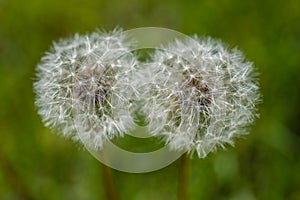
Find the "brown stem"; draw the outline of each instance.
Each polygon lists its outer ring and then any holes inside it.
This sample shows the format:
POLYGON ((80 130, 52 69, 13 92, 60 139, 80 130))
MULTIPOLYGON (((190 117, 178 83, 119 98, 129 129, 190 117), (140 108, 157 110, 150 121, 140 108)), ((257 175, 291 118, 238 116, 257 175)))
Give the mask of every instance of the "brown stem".
POLYGON ((14 166, 11 162, 0 149, 0 169, 5 173, 8 184, 13 188, 20 199, 29 200, 33 200, 35 199, 32 195, 27 186, 22 180, 14 166))
POLYGON ((116 189, 115 185, 111 168, 103 164, 101 164, 102 166, 103 178, 103 182, 105 190, 107 200, 118 200, 119 198, 117 194, 118 194, 116 190, 116 189))
POLYGON ((188 163, 187 154, 183 154, 180 159, 179 173, 178 188, 178 200, 185 200, 187 199, 187 195, 188 177, 188 163))

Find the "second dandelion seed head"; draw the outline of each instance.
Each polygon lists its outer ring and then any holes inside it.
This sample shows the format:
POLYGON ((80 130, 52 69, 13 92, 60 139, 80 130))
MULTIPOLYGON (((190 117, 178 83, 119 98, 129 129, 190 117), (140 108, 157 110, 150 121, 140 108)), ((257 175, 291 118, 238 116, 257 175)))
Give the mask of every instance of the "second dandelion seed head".
POLYGON ((190 152, 196 151, 199 157, 205 157, 209 152, 214 151, 219 147, 224 147, 226 143, 233 144, 233 139, 247 133, 247 129, 257 116, 255 113, 255 106, 259 100, 258 87, 256 81, 256 75, 253 67, 251 63, 244 60, 242 53, 236 50, 228 50, 225 44, 209 38, 203 39, 194 38, 194 39, 183 41, 179 41, 164 47, 164 51, 159 50, 154 53, 152 57, 152 64, 148 65, 148 74, 152 74, 148 85, 149 89, 143 89, 145 98, 147 103, 144 107, 145 112, 148 117, 149 129, 154 135, 163 137, 166 142, 174 149, 180 150, 186 150, 190 152))

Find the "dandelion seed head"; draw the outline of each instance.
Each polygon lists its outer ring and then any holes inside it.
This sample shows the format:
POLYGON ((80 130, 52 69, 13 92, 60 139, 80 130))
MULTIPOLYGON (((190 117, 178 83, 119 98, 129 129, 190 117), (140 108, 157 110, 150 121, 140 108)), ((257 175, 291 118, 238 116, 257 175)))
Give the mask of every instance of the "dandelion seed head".
POLYGON ((186 41, 177 41, 163 48, 165 50, 158 50, 152 55, 151 64, 147 65, 144 76, 148 77, 147 82, 141 88, 145 101, 143 109, 145 117, 147 116, 149 131, 156 136, 163 136, 167 144, 170 144, 171 148, 181 150, 186 150, 190 152, 196 152, 200 158, 206 157, 208 153, 214 151, 219 147, 224 148, 227 143, 233 145, 233 139, 242 135, 247 134, 249 125, 252 124, 257 116, 255 106, 259 100, 259 96, 257 80, 257 75, 252 64, 246 61, 242 53, 236 49, 232 50, 228 50, 227 46, 219 41, 211 39, 201 39, 197 38, 186 41))
POLYGON ((34 84, 34 89, 36 93, 36 105, 39 113, 46 126, 53 128, 64 136, 76 140, 80 138, 83 143, 90 147, 97 149, 101 148, 105 140, 122 135, 133 127, 133 121, 129 110, 130 108, 129 104, 132 87, 129 77, 136 65, 136 59, 130 51, 130 43, 125 42, 125 37, 119 29, 109 33, 102 33, 98 32, 87 35, 81 35, 77 34, 73 37, 68 39, 63 39, 53 45, 52 49, 42 58, 40 63, 37 67, 37 80, 34 84))

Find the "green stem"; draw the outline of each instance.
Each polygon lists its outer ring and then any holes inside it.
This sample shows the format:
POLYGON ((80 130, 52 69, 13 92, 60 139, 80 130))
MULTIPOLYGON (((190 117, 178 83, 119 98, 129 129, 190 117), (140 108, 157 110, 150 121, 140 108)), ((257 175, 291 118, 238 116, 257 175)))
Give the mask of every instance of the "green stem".
POLYGON ((101 164, 102 166, 103 178, 103 182, 105 190, 107 200, 118 200, 119 198, 115 185, 111 168, 103 164, 101 164))
POLYGON ((182 155, 180 159, 179 173, 178 188, 178 200, 185 200, 187 199, 187 195, 188 177, 188 162, 187 155, 186 153, 182 155))

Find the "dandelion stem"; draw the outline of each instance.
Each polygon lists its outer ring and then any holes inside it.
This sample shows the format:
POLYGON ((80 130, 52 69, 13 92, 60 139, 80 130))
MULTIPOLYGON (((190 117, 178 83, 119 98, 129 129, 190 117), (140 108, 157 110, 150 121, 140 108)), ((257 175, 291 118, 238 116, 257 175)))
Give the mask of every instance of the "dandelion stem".
POLYGON ((115 185, 115 183, 113 177, 112 170, 107 166, 103 164, 101 164, 102 168, 103 178, 103 182, 105 190, 107 200, 118 200, 119 198, 115 185))
POLYGON ((182 155, 180 161, 179 171, 178 188, 178 200, 186 200, 187 198, 187 193, 188 175, 188 162, 187 155, 186 153, 182 155))

